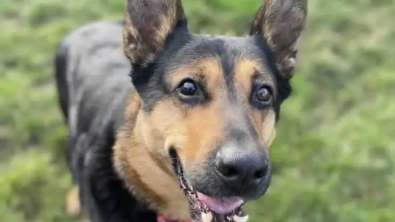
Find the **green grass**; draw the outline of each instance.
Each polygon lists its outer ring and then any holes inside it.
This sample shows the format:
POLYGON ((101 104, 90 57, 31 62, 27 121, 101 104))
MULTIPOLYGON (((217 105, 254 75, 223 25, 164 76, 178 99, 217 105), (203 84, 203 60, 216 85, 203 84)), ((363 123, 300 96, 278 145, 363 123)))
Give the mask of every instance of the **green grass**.
MULTIPOLYGON (((370 222, 374 221, 387 222, 395 221, 395 126, 395 44, 395 2, 391 0, 310 0, 309 5, 309 17, 308 28, 301 46, 300 65, 297 74, 293 80, 294 94, 284 105, 276 141, 271 149, 275 171, 273 182, 266 196, 259 201, 248 205, 252 218, 251 222, 271 221, 304 222, 370 222)), ((124 0, 88 0, 74 1, 52 0, 0 0, 0 222, 64 222, 77 221, 64 215, 64 196, 71 183, 70 175, 66 170, 63 155, 63 145, 67 133, 58 108, 52 73, 52 58, 57 45, 65 35, 75 28, 90 22, 98 20, 123 18, 124 0)), ((192 31, 216 34, 245 34, 248 30, 252 17, 260 4, 260 0, 183 0, 192 31)))

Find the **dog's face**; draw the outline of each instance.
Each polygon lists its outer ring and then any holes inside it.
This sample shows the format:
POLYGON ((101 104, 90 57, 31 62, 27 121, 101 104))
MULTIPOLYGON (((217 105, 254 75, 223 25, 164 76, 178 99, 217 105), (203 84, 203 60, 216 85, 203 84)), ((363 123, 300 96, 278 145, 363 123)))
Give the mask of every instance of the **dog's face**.
POLYGON ((126 14, 126 23, 124 35, 124 49, 133 66, 132 80, 142 102, 142 109, 137 117, 136 125, 150 153, 161 157, 164 161, 173 158, 178 158, 184 171, 183 175, 197 193, 199 199, 212 210, 220 214, 226 214, 240 206, 244 201, 258 198, 263 195, 270 183, 271 167, 268 149, 275 135, 275 125, 279 115, 280 105, 290 93, 289 80, 293 74, 296 58, 296 43, 304 26, 307 8, 306 0, 269 0, 259 9, 250 31, 250 37, 227 37, 196 35, 189 33, 185 16, 179 0, 128 0, 126 14))

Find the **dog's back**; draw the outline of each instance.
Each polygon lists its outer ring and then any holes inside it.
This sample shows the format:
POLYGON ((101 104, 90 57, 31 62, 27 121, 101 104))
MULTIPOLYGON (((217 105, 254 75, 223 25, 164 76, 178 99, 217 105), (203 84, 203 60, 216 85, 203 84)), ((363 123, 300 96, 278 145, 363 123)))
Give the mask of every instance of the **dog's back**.
MULTIPOLYGON (((97 198, 88 195, 93 188, 89 186, 85 176, 88 171, 95 171, 95 163, 101 163, 103 168, 111 169, 111 163, 108 158, 104 161, 98 161, 93 155, 99 152, 107 157, 111 157, 111 147, 115 138, 116 129, 123 120, 124 105, 132 88, 128 75, 131 70, 130 64, 123 54, 122 47, 122 40, 123 24, 119 22, 98 22, 81 27, 74 31, 63 40, 58 49, 55 59, 55 73, 60 105, 68 125, 69 135, 67 150, 67 160, 75 182, 79 185, 83 195, 82 199, 89 208, 98 208, 93 204, 92 198, 97 198)), ((112 172, 109 172, 108 178, 112 178, 112 172)), ((102 191, 97 194, 106 193, 102 191)), ((94 212, 99 210, 89 210, 94 212)))
MULTIPOLYGON (((131 69, 130 64, 123 54, 121 49, 123 28, 122 23, 114 22, 98 22, 81 27, 66 37, 59 47, 56 55, 55 64, 56 79, 59 92, 59 97, 63 113, 68 120, 69 126, 75 130, 73 133, 79 133, 75 127, 80 124, 85 125, 81 123, 82 119, 89 125, 94 121, 91 117, 98 116, 98 112, 106 112, 105 107, 109 108, 115 98, 119 98, 119 94, 125 94, 125 90, 131 88, 130 80, 127 75, 131 69), (90 114, 79 118, 74 119, 77 113, 81 113, 90 114), (80 102, 87 100, 88 104, 80 102)), ((88 130, 84 126, 82 130, 88 130)))

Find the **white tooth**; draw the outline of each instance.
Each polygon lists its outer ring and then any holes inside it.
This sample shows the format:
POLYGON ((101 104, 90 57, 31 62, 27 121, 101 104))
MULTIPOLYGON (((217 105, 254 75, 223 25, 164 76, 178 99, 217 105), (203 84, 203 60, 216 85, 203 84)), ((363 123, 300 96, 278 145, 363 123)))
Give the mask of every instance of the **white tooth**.
POLYGON ((233 218, 235 222, 247 222, 247 221, 249 218, 249 216, 247 215, 243 217, 238 217, 236 214, 233 218))
POLYGON ((213 216, 211 212, 207 212, 209 213, 203 213, 201 214, 202 222, 211 222, 213 218, 213 216))

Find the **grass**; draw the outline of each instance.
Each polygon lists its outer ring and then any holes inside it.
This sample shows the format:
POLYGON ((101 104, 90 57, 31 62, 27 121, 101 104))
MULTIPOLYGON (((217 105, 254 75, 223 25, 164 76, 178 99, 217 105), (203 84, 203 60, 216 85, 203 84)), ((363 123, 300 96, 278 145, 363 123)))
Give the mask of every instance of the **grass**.
MULTIPOLYGON (((395 48, 393 44, 395 33, 393 22, 395 18, 395 2, 391 0, 317 0, 309 2, 309 19, 308 28, 301 46, 300 64, 298 72, 293 80, 294 94, 284 105, 276 141, 271 150, 276 172, 267 195, 259 201, 248 205, 252 217, 251 222, 269 221, 306 222, 370 222, 374 221, 391 222, 395 220, 395 165, 394 161, 395 151, 395 74, 395 48)), ((64 140, 67 132, 58 109, 52 74, 52 58, 57 45, 71 30, 92 21, 122 19, 124 2, 120 0, 91 0, 73 1, 51 0, 1 0, 0 6, 0 221, 5 222, 70 222, 75 220, 64 215, 64 196, 72 181, 66 170, 63 155, 64 140)), ((261 0, 184 0, 184 6, 190 19, 191 31, 215 34, 245 34, 261 0)))

